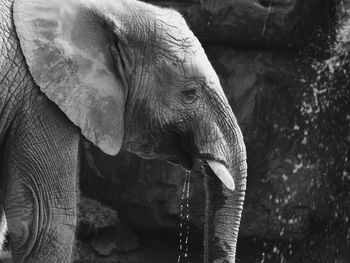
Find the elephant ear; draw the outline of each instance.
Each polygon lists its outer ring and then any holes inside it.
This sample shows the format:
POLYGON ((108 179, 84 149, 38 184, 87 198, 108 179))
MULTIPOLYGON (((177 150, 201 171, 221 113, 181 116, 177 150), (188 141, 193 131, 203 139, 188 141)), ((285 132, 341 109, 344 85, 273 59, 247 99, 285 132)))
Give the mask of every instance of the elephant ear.
POLYGON ((126 87, 121 66, 121 58, 118 46, 117 30, 112 31, 101 18, 97 12, 84 5, 84 1, 68 0, 16 0, 14 7, 14 21, 20 44, 32 77, 43 93, 61 109, 76 126, 80 127, 82 134, 107 154, 115 155, 119 152, 122 143, 124 130, 124 110, 125 100, 124 95, 126 87))

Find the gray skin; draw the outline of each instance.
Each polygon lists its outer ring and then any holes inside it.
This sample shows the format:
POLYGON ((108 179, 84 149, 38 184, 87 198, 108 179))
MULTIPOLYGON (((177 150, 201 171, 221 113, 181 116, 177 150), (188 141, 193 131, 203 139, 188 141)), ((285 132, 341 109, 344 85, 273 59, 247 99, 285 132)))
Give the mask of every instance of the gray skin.
POLYGON ((79 158, 79 142, 82 135, 108 154, 117 154, 121 148, 135 153, 144 158, 159 158, 182 166, 187 169, 199 169, 203 172, 206 191, 206 211, 204 253, 204 262, 234 262, 238 233, 246 186, 246 154, 242 134, 217 77, 200 44, 177 12, 132 0, 74 1, 62 0, 14 0, 0 0, 0 139, 2 152, 1 165, 1 189, 4 194, 3 203, 11 239, 13 262, 71 262, 77 221, 79 158))

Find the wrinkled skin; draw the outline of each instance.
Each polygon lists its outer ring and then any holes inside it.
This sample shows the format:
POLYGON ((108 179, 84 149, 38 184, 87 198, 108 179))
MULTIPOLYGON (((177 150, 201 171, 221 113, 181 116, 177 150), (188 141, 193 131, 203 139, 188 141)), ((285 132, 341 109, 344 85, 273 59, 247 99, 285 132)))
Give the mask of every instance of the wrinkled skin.
MULTIPOLYGON (((107 0, 98 3, 92 0, 86 1, 101 21, 111 13, 128 30, 109 51, 113 64, 114 74, 120 77, 122 85, 123 125, 123 131, 121 147, 144 158, 159 158, 182 166, 189 169, 202 167, 207 195, 206 199, 205 250, 205 262, 234 262, 236 246, 246 184, 246 156, 244 143, 239 127, 220 85, 219 81, 200 44, 179 14, 171 10, 160 9, 135 1, 116 1, 119 8, 113 8, 115 4, 107 0)), ((41 78, 35 75, 22 52, 25 36, 20 45, 12 17, 13 0, 0 0, 0 135, 2 151, 1 189, 4 194, 3 202, 10 234, 14 262, 71 262, 77 214, 77 176, 79 172, 79 149, 80 132, 107 153, 112 153, 99 144, 101 139, 95 141, 64 107, 42 88, 45 95, 40 91, 41 78)), ((108 27, 105 31, 115 33, 108 27)))

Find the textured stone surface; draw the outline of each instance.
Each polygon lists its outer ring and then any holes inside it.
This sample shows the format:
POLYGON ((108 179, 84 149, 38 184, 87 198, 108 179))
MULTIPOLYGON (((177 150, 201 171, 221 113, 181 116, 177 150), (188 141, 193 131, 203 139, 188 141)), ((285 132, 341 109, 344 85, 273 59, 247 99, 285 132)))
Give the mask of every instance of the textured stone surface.
POLYGON ((91 231, 97 231, 104 228, 117 224, 119 221, 118 215, 116 211, 104 205, 95 200, 90 199, 85 197, 81 197, 79 204, 79 221, 80 225, 86 225, 90 229, 94 229, 91 231))
POLYGON ((106 256, 111 255, 114 251, 123 253, 132 251, 138 249, 139 243, 137 236, 124 224, 119 224, 110 228, 106 228, 99 232, 96 236, 91 239, 91 244, 94 249, 99 255, 106 256))
POLYGON ((322 6, 330 1, 320 0, 212 0, 177 0, 173 1, 167 0, 148 0, 146 1, 163 6, 176 8, 183 14, 194 33, 205 43, 210 43, 231 44, 245 47, 250 46, 283 48, 287 48, 303 44, 306 37, 315 29, 315 25, 319 24, 323 16, 322 6))
POLYGON ((108 256, 115 252, 128 252, 137 249, 139 245, 139 241, 137 236, 120 220, 116 211, 97 201, 85 197, 81 197, 79 205, 79 216, 78 239, 90 245, 96 253, 102 256, 108 256))
MULTIPOLYGON (((122 212, 129 224, 142 228, 177 228, 179 225, 179 210, 184 180, 185 178, 185 171, 181 168, 170 165, 161 161, 152 160, 152 161, 143 160, 130 153, 123 152, 114 158, 106 156, 99 150, 89 144, 86 144, 86 154, 90 162, 86 164, 88 168, 84 174, 82 181, 85 192, 91 196, 110 203, 122 212), (95 189, 103 189, 103 191, 98 191, 95 189)), ((203 211, 198 211, 203 207, 204 195, 202 189, 203 185, 197 177, 192 177, 191 184, 191 196, 195 197, 191 206, 195 206, 199 209, 192 210, 195 225, 203 221, 203 211)))
MULTIPOLYGON (((319 183, 318 163, 303 162, 302 151, 296 147, 289 135, 299 129, 295 121, 299 116, 294 104, 294 100, 301 87, 296 77, 299 67, 293 56, 278 52, 258 51, 241 51, 220 47, 212 47, 207 50, 210 59, 218 73, 230 103, 237 115, 238 120, 242 128, 248 148, 248 188, 241 230, 242 235, 269 238, 299 239, 307 234, 313 217, 327 217, 327 210, 321 195, 317 190, 319 183)), ((142 160, 131 154, 122 153, 115 158, 105 156, 99 150, 87 144, 86 150, 89 169, 84 173, 83 184, 87 193, 111 204, 123 214, 130 225, 140 228, 159 229, 179 228, 179 210, 185 173, 181 168, 175 167, 160 161, 150 161, 142 160)), ((192 226, 201 230, 204 222, 204 192, 202 177, 194 173, 191 176, 191 191, 190 213, 192 226)))

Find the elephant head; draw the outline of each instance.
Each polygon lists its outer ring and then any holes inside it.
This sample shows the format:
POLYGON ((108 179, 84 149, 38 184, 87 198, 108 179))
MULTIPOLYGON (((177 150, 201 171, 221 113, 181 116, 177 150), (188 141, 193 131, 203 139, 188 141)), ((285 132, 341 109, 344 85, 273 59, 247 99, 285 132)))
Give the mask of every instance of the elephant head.
POLYGON ((219 80, 198 40, 190 30, 181 16, 175 11, 132 0, 16 0, 14 8, 14 21, 24 55, 33 78, 43 93, 63 111, 72 122, 80 128, 83 135, 107 154, 115 155, 122 148, 135 153, 145 158, 159 158, 181 165, 187 169, 194 167, 202 167, 206 189, 205 262, 234 262, 237 239, 246 186, 246 153, 242 135, 235 117, 220 85, 219 80))

